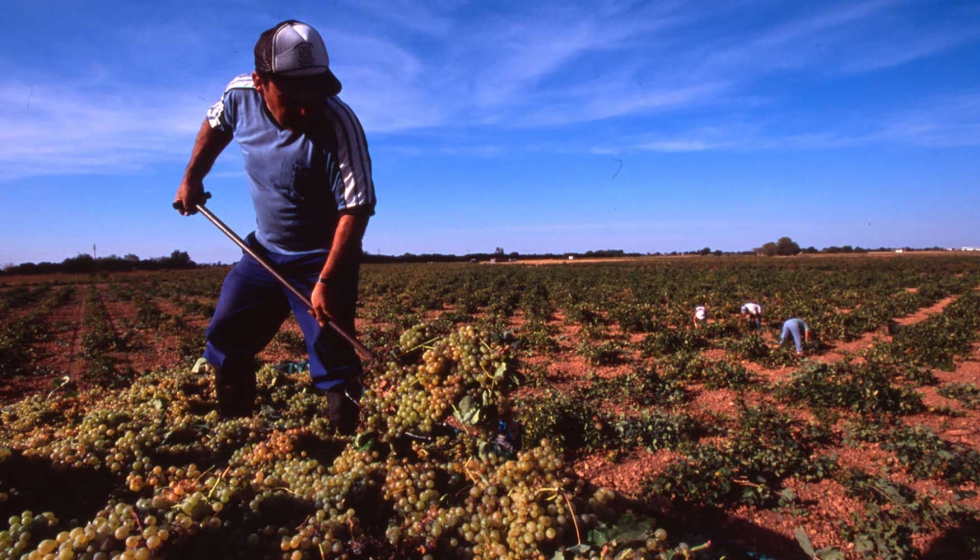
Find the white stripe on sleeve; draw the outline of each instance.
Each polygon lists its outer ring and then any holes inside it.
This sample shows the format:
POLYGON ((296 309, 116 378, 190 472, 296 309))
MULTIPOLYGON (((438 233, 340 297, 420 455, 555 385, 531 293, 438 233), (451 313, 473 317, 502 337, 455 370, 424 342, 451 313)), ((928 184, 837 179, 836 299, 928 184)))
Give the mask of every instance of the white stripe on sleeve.
POLYGON ((212 129, 219 128, 223 126, 222 116, 224 112, 224 102, 222 98, 209 108, 207 115, 207 119, 212 129))
POLYGON ((338 164, 343 185, 342 192, 334 191, 339 210, 363 206, 373 206, 376 202, 372 174, 371 163, 363 128, 351 109, 337 97, 328 98, 328 105, 335 114, 335 129, 338 145, 338 164))
POLYGON ((227 124, 224 118, 225 107, 224 100, 228 92, 233 89, 244 89, 255 88, 250 74, 243 74, 235 77, 226 87, 224 94, 217 102, 210 107, 207 113, 207 120, 212 128, 219 128, 227 124))

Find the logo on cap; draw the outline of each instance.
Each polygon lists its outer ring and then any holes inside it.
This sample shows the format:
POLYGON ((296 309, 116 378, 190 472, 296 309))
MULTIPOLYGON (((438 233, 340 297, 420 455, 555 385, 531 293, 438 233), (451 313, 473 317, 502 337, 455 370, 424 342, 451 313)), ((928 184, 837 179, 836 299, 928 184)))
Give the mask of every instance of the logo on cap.
POLYGON ((307 42, 305 42, 297 45, 296 49, 298 54, 298 60, 301 66, 306 67, 314 65, 315 59, 313 45, 307 42))

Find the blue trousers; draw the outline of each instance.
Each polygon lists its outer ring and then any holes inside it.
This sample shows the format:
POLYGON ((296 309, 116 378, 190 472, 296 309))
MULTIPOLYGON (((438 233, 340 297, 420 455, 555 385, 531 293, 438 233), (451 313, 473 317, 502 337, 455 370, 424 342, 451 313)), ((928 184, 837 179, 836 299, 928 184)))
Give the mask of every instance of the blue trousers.
MULTIPOLYGON (((312 381, 317 388, 326 390, 342 386, 362 374, 362 364, 354 349, 330 328, 321 328, 316 319, 308 314, 306 305, 287 290, 252 257, 243 252, 242 259, 234 266, 225 279, 217 306, 206 333, 206 346, 204 357, 209 363, 233 374, 238 364, 251 364, 255 356, 264 349, 276 334, 291 310, 303 333, 308 353, 312 381)), ((302 255, 284 255, 266 251, 250 233, 246 241, 253 249, 271 262, 274 268, 302 293, 310 295, 326 260, 326 254, 302 255)), ((331 292, 340 298, 338 325, 353 333, 359 269, 355 264, 331 285, 331 292)))
POLYGON ((802 333, 800 332, 801 324, 798 320, 787 320, 783 325, 779 343, 781 346, 788 336, 792 336, 797 353, 802 353, 802 333))

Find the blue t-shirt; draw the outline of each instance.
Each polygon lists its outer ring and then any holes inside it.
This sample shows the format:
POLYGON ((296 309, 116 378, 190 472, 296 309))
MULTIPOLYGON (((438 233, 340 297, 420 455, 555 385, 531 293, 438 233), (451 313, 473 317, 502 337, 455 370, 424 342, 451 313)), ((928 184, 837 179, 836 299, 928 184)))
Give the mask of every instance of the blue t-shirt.
POLYGON ((212 128, 231 131, 240 146, 257 222, 256 238, 266 249, 283 254, 325 252, 329 250, 340 214, 347 213, 374 214, 375 198, 370 159, 363 130, 352 110, 337 97, 325 98, 327 121, 333 124, 313 133, 300 133, 280 127, 267 111, 263 99, 254 86, 250 75, 246 74, 234 79, 228 86, 221 100, 208 110, 208 120, 212 128))

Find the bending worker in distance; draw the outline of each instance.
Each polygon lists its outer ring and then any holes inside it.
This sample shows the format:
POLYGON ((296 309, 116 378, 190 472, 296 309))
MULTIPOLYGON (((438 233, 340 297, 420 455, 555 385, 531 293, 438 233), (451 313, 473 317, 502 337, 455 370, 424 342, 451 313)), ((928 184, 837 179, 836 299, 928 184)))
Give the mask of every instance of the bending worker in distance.
POLYGON ((754 323, 756 330, 761 329, 761 325, 762 309, 760 305, 756 303, 746 303, 741 308, 741 314, 747 316, 750 323, 754 323))
POLYGON ((700 323, 707 324, 706 313, 706 306, 696 306, 694 314, 692 318, 694 328, 697 329, 700 323))
POLYGON ((257 228, 245 240, 256 252, 266 257, 297 289, 311 294, 312 311, 284 288, 251 257, 245 253, 225 279, 217 306, 206 333, 205 358, 214 368, 219 413, 226 418, 251 414, 256 398, 255 356, 270 342, 292 309, 305 338, 313 385, 326 394, 329 420, 345 434, 356 429, 360 389, 361 361, 353 348, 330 328, 323 328, 328 319, 353 334, 362 238, 376 204, 370 159, 362 127, 351 109, 337 97, 342 84, 330 71, 327 51, 318 31, 306 24, 289 19, 262 33, 254 49, 255 71, 233 79, 220 100, 211 107, 195 141, 193 152, 175 200, 184 215, 194 214, 195 205, 204 202, 203 180, 219 155, 234 138, 241 147, 247 179, 256 214, 257 228))
POLYGON ((793 318, 786 320, 783 324, 779 344, 781 346, 790 333, 793 338, 797 355, 801 355, 803 351, 801 337, 801 328, 803 339, 809 343, 809 327, 804 321, 798 318, 793 318))

